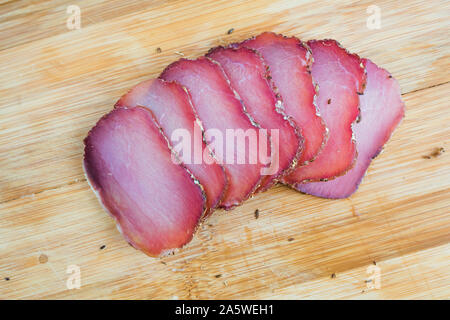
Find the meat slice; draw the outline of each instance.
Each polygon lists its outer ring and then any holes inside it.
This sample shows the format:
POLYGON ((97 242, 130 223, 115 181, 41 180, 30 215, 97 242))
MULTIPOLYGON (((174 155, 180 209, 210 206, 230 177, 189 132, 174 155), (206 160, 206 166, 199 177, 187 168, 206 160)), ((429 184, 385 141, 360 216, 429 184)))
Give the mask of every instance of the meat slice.
POLYGON ((218 64, 204 57, 194 60, 182 59, 168 66, 160 77, 168 81, 176 81, 187 88, 192 98, 193 105, 203 125, 207 142, 214 152, 219 163, 223 163, 226 170, 229 186, 222 202, 224 208, 229 209, 239 204, 250 196, 257 188, 262 178, 261 174, 266 165, 258 153, 261 151, 258 145, 260 143, 270 150, 270 145, 267 140, 267 136, 260 137, 257 126, 253 124, 245 112, 241 103, 230 86, 227 78, 218 64), (242 138, 244 133, 248 133, 249 139, 235 139, 233 134, 240 134, 242 138))
POLYGON ((361 112, 359 120, 354 126, 354 133, 356 137, 356 144, 358 152, 358 156, 355 166, 343 176, 327 182, 318 182, 301 185, 300 191, 320 197, 336 199, 349 197, 356 191, 372 159, 378 155, 389 138, 404 116, 404 104, 401 98, 400 88, 397 81, 385 70, 378 67, 368 59, 362 59, 367 72, 367 84, 364 93, 360 98, 360 106, 361 112))
POLYGON ((265 176, 258 190, 263 191, 267 189, 279 178, 283 175, 291 171, 298 161, 303 149, 303 139, 297 125, 285 115, 283 110, 279 107, 281 102, 277 97, 273 90, 273 86, 268 69, 261 57, 257 54, 255 50, 244 47, 238 48, 230 48, 218 47, 209 51, 207 56, 218 62, 221 66, 229 79, 232 87, 238 94, 242 100, 249 115, 264 128, 270 130, 272 146, 272 163, 279 168, 272 176, 265 176), (280 148, 280 140, 283 144, 280 148))
POLYGON ((152 256, 163 255, 183 246, 190 241, 204 212, 205 200, 202 188, 182 165, 175 163, 167 141, 149 110, 139 107, 130 109, 124 108, 115 109, 101 119, 89 133, 85 140, 84 168, 89 182, 100 201, 116 221, 118 228, 130 244, 152 256))
POLYGON ((207 198, 208 215, 219 205, 226 189, 226 179, 224 168, 211 158, 210 153, 211 152, 202 139, 202 131, 195 113, 192 107, 188 93, 178 84, 173 82, 169 82, 159 79, 152 79, 139 84, 132 89, 126 94, 116 103, 116 107, 130 107, 142 106, 150 109, 167 137, 178 154, 183 163, 194 175, 199 181, 204 188, 207 198), (186 150, 180 149, 186 142, 188 146, 186 150), (209 158, 207 161, 202 161, 202 155, 209 158), (193 156, 197 153, 198 157, 193 156))
POLYGON ((269 68, 274 83, 283 101, 284 112, 293 119, 301 129, 305 141, 304 150, 299 162, 301 164, 305 164, 310 161, 313 161, 316 156, 321 150, 326 139, 326 128, 322 120, 318 114, 315 104, 315 98, 316 92, 310 72, 310 66, 312 62, 310 53, 300 40, 294 37, 289 38, 273 33, 265 32, 254 38, 244 41, 241 45, 257 50, 262 56, 269 68))
POLYGON ((315 40, 307 42, 311 49, 314 61, 312 68, 312 75, 319 88, 319 92, 317 101, 320 113, 329 131, 329 138, 324 148, 315 161, 307 166, 300 168, 284 179, 286 183, 294 185, 298 190, 302 182, 329 180, 343 174, 352 167, 357 154, 353 137, 352 126, 359 113, 359 94, 363 93, 365 82, 365 72, 359 57, 349 53, 334 40, 315 40))

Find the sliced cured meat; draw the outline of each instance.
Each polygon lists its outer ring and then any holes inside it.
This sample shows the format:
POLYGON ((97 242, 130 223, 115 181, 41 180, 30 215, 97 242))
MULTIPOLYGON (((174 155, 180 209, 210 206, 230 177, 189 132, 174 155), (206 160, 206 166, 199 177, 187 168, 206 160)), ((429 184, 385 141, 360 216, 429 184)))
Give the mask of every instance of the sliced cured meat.
POLYGON ((254 38, 244 41, 241 45, 257 50, 262 56, 266 64, 269 66, 272 79, 283 101, 284 112, 293 119, 301 128, 303 137, 305 141, 304 150, 299 162, 301 164, 314 160, 315 156, 319 153, 326 139, 326 128, 322 120, 318 114, 314 101, 316 92, 309 69, 312 62, 310 53, 300 40, 293 37, 289 38, 273 33, 266 32, 254 38))
POLYGON ((343 176, 327 182, 318 182, 301 185, 300 190, 303 192, 320 197, 337 199, 349 197, 356 191, 372 159, 378 155, 389 138, 404 116, 404 104, 401 99, 401 95, 400 88, 396 80, 385 70, 378 67, 368 59, 362 59, 367 72, 367 84, 364 93, 360 98, 360 106, 361 112, 359 121, 354 126, 358 156, 355 166, 343 176))
POLYGON ((303 182, 328 180, 343 174, 352 167, 356 156, 356 147, 353 139, 352 124, 357 118, 359 111, 359 94, 363 93, 365 82, 365 72, 359 57, 349 53, 334 40, 315 40, 307 42, 311 49, 314 61, 311 72, 314 80, 319 85, 319 91, 317 101, 320 113, 329 131, 329 137, 326 145, 315 161, 307 166, 298 169, 283 180, 289 184, 293 184, 295 188, 299 188, 299 184, 303 182))
POLYGON ((168 143, 149 110, 139 107, 130 109, 122 108, 115 109, 101 119, 89 133, 85 141, 84 169, 91 186, 103 205, 115 219, 118 227, 130 244, 152 256, 163 255, 183 246, 190 241, 204 212, 205 200, 201 186, 195 182, 190 173, 181 165, 174 163, 168 143))
POLYGON ((274 175, 269 176, 265 176, 258 191, 263 191, 267 189, 279 178, 284 174, 289 172, 297 163, 303 148, 303 140, 298 127, 293 121, 288 119, 281 109, 276 107, 281 103, 277 98, 273 90, 273 85, 267 68, 260 56, 253 50, 245 47, 237 48, 231 48, 217 47, 209 52, 207 56, 218 62, 221 66, 226 74, 233 88, 242 100, 249 115, 259 123, 262 128, 269 129, 271 134, 272 150, 272 163, 279 168, 274 175), (280 148, 280 140, 283 144, 280 148))
POLYGON ((213 150, 219 163, 223 163, 226 170, 229 186, 222 202, 224 208, 229 209, 239 204, 250 196, 258 186, 261 180, 261 174, 265 166, 259 155, 259 143, 266 144, 266 148, 270 148, 270 144, 267 144, 267 136, 260 138, 257 128, 251 121, 245 112, 241 103, 230 86, 228 80, 219 65, 207 58, 203 57, 196 60, 182 59, 168 66, 162 74, 161 78, 168 81, 176 81, 188 89, 193 105, 203 125, 207 142, 213 150), (235 139, 235 133, 243 137, 244 133, 248 134, 249 139, 235 139))
POLYGON ((130 107, 142 106, 150 109, 173 147, 177 150, 177 146, 182 146, 187 143, 187 150, 180 150, 178 154, 183 163, 194 175, 199 180, 200 184, 204 187, 207 198, 208 215, 218 206, 226 190, 226 177, 223 167, 210 157, 210 152, 202 138, 202 132, 188 94, 179 84, 158 79, 152 79, 139 84, 132 89, 126 94, 116 103, 116 107, 130 107), (202 155, 211 158, 207 161, 202 161, 202 155), (196 159, 195 154, 199 155, 196 159))

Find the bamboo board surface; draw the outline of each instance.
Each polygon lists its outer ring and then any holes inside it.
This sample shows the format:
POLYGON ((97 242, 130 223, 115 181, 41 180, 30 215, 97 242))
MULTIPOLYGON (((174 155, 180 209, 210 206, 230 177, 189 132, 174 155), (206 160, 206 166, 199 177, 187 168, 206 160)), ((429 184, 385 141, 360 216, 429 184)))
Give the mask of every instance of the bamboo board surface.
POLYGON ((428 157, 435 148, 450 149, 449 73, 450 67, 450 3, 446 1, 376 1, 381 13, 381 28, 372 30, 366 26, 370 1, 244 1, 80 1, 81 30, 69 30, 66 25, 68 1, 6 1, 0 7, 0 299, 74 298, 181 299, 240 298, 331 298, 350 299, 390 298, 399 299, 450 299, 450 152, 428 157), (121 94, 138 82, 158 75, 166 65, 183 55, 192 58, 205 53, 210 47, 246 38, 263 31, 273 31, 305 39, 336 38, 347 48, 387 69, 399 80, 406 105, 406 117, 380 156, 374 160, 358 192, 346 200, 326 200, 300 194, 283 186, 278 186, 253 198, 231 212, 217 212, 201 228, 190 245, 176 255, 161 259, 150 258, 128 246, 89 188, 82 171, 82 139, 101 116, 110 110, 121 94), (81 285, 80 289, 67 289, 68 267, 73 265, 80 267, 81 285), (374 265, 379 273, 380 288, 370 288, 374 265), (258 220, 253 214, 257 208, 260 212, 258 220))

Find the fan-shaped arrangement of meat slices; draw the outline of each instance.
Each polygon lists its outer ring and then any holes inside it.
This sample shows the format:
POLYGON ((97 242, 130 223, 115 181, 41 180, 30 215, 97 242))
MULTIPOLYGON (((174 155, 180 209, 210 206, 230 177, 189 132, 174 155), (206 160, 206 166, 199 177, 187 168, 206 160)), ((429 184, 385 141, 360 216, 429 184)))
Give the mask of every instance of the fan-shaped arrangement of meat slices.
POLYGON ((212 49, 205 56, 193 60, 181 59, 168 66, 158 79, 151 79, 135 86, 116 103, 115 108, 98 122, 85 139, 84 167, 89 183, 105 208, 115 219, 119 229, 130 244, 152 256, 168 254, 188 243, 200 223, 217 208, 230 209, 240 204, 255 193, 265 191, 278 181, 304 193, 330 199, 347 198, 355 192, 371 162, 378 154, 404 116, 404 106, 397 81, 386 71, 369 60, 350 53, 333 40, 312 40, 305 43, 298 39, 267 32, 242 42, 212 49))

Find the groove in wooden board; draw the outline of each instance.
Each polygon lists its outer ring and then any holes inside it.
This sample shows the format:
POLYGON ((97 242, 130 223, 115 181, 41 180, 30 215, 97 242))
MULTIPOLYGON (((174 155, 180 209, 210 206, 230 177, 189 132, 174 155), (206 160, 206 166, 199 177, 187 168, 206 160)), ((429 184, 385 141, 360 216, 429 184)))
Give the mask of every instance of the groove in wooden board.
MULTIPOLYGON (((355 274, 374 261, 381 264, 386 260, 397 261, 403 257, 441 248, 447 250, 445 245, 450 241, 450 190, 448 184, 450 173, 445 165, 447 154, 432 160, 420 157, 431 148, 430 139, 448 144, 450 138, 448 129, 436 121, 447 122, 441 90, 449 90, 450 84, 406 95, 407 117, 387 146, 387 150, 375 160, 359 191, 350 199, 338 201, 320 199, 300 194, 285 187, 277 187, 250 200, 242 206, 229 213, 217 213, 202 227, 192 243, 179 254, 164 259, 165 265, 158 259, 151 259, 127 245, 85 182, 79 183, 8 202, 0 205, 0 244, 0 274, 12 278, 7 282, 0 282, 0 297, 43 298, 173 298, 211 298, 212 291, 215 298, 262 298, 307 297, 324 291, 314 289, 319 285, 332 286, 330 274, 355 274), (66 269, 70 263, 81 266, 83 276, 82 289, 71 291, 65 289, 66 269), (43 253, 48 256, 47 264, 40 264, 38 257, 43 253), (259 219, 255 219, 253 212, 260 209, 259 219), (98 250, 103 243, 107 245, 107 250, 98 250), (305 288, 296 295, 294 288, 305 288), (427 109, 420 107, 427 102, 427 109), (428 118, 434 119, 435 127, 428 118), (411 136, 418 137, 411 142, 411 136)), ((441 268, 443 261, 433 256, 432 260, 426 262, 428 273, 424 278, 435 277, 433 288, 446 289, 438 284, 449 280, 432 265, 441 268)), ((404 297, 432 296, 393 284, 387 287, 386 296, 402 293, 404 297)), ((358 292, 342 289, 335 297, 359 297, 358 292)), ((410 268, 418 268, 424 264, 419 261, 415 267, 407 262, 406 269, 395 269, 403 278, 410 268)), ((374 295, 382 298, 384 288, 374 295)), ((424 288, 421 284, 412 288, 424 288)), ((430 290, 437 295, 438 289, 430 290)), ((446 291, 439 291, 441 297, 446 291)))
MULTIPOLYGON (((82 151, 82 140, 89 129, 101 115, 108 111, 119 96, 138 81, 155 76, 170 62, 179 58, 174 52, 180 50, 193 57, 200 55, 208 48, 224 41, 239 40, 266 29, 309 38, 336 37, 352 50, 370 58, 393 73, 400 81, 404 92, 447 81, 448 58, 449 48, 445 30, 448 25, 443 19, 445 10, 436 11, 437 3, 421 4, 412 1, 410 7, 417 11, 417 19, 410 19, 412 12, 399 10, 399 5, 388 1, 379 5, 383 7, 383 29, 374 31, 363 28, 356 33, 349 33, 347 29, 354 29, 360 24, 364 25, 366 4, 343 5, 335 10, 342 13, 318 28, 310 28, 314 21, 323 21, 323 4, 285 2, 278 6, 265 1, 254 4, 223 3, 212 5, 207 1, 202 4, 203 12, 191 10, 183 14, 178 10, 168 11, 163 7, 156 7, 144 12, 134 12, 130 3, 130 13, 87 26, 81 30, 46 38, 37 38, 30 42, 0 51, 0 68, 5 76, 0 79, 0 101, 2 112, 0 140, 0 154, 8 154, 8 158, 0 157, 1 165, 6 173, 0 177, 1 194, 0 201, 5 201, 84 178, 79 168, 82 151), (237 30, 229 37, 223 32, 231 25, 237 30), (335 29, 335 23, 341 19, 347 20, 335 29), (154 51, 159 45, 164 49, 160 55, 154 51), (398 20, 406 25, 394 27, 398 20), (211 25, 211 21, 222 21, 211 25)), ((93 12, 102 8, 93 4, 93 12)), ((193 8, 195 4, 189 3, 186 8, 193 8)))

